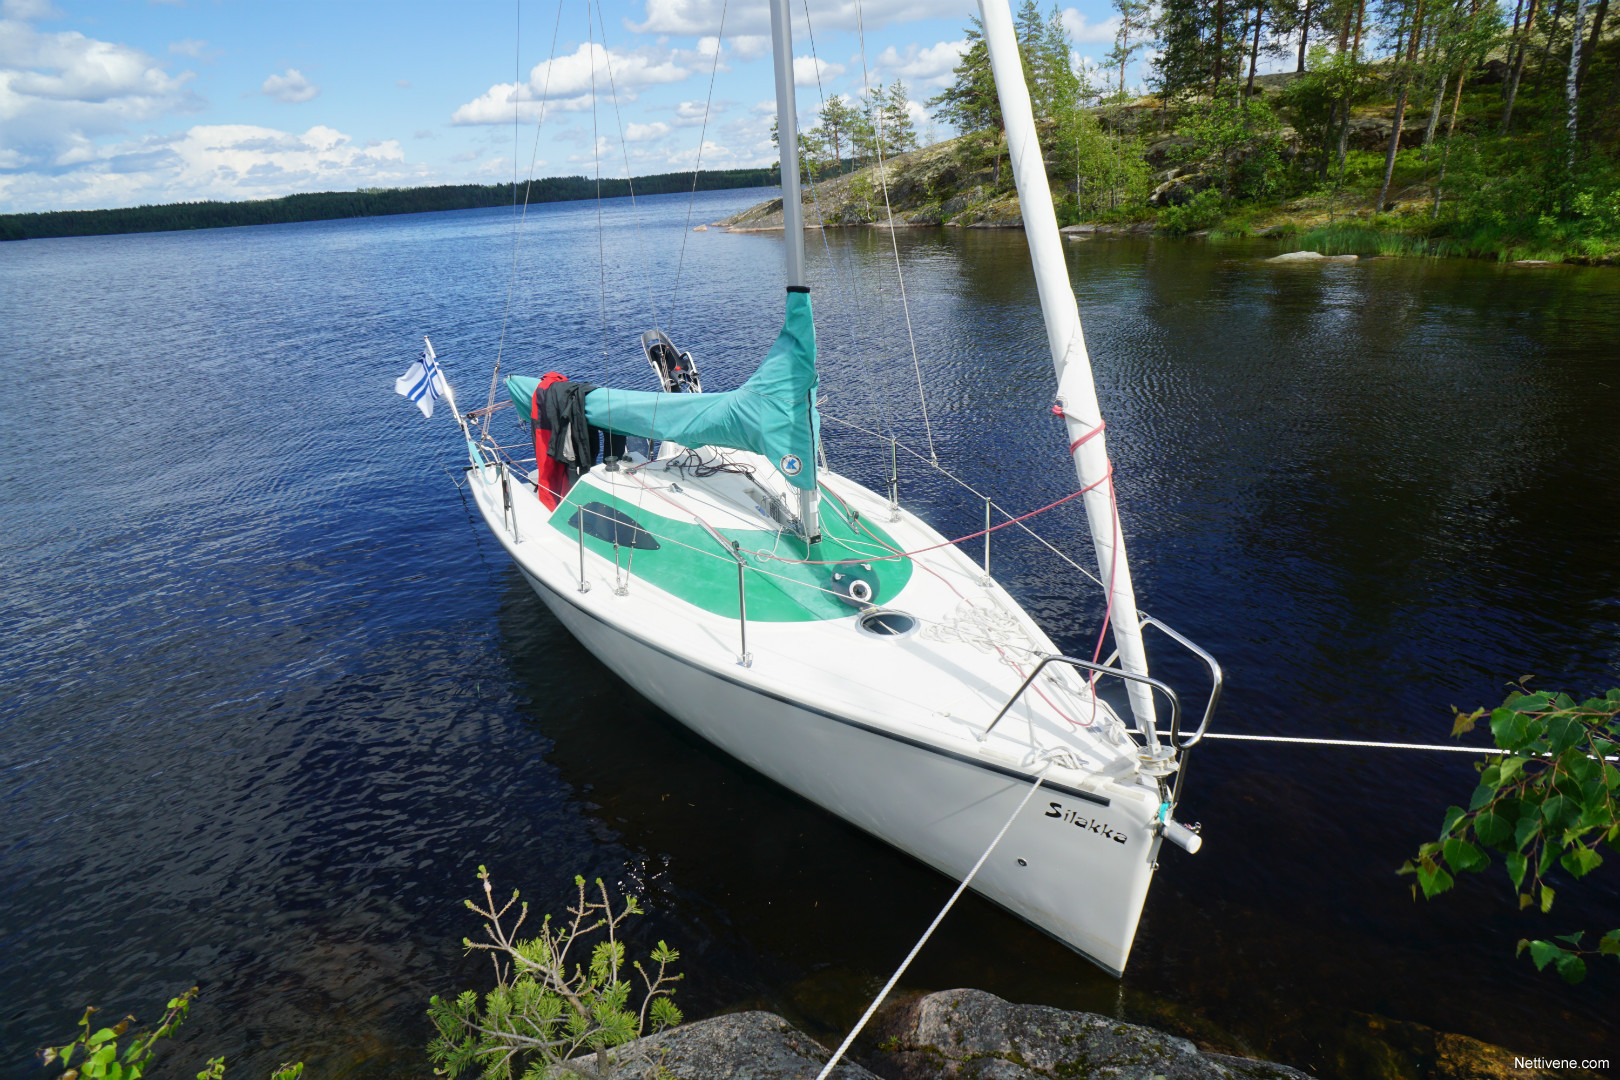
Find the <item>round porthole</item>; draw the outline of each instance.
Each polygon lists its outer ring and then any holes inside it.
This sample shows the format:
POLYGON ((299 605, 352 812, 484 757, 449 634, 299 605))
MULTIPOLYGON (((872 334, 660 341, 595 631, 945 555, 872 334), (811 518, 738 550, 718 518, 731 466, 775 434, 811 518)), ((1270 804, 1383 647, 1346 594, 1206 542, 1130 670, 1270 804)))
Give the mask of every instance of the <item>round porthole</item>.
POLYGON ((859 617, 858 626, 862 631, 875 636, 890 637, 906 635, 915 631, 918 622, 915 618, 902 612, 878 609, 869 611, 859 617))

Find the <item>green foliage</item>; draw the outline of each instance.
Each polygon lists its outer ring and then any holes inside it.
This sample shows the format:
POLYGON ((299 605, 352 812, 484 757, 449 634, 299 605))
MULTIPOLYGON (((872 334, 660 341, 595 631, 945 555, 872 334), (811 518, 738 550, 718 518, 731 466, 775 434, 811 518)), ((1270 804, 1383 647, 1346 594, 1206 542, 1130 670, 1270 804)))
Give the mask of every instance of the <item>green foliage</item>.
MULTIPOLYGON (((88 1007, 79 1023, 80 1033, 66 1045, 44 1048, 39 1053, 44 1066, 62 1065, 58 1080, 137 1080, 146 1074, 159 1040, 169 1037, 182 1025, 199 990, 193 987, 167 1003, 165 1013, 155 1028, 135 1034, 120 1055, 119 1041, 136 1021, 133 1016, 127 1016, 114 1026, 91 1029, 91 1019, 98 1009, 88 1007)), ((224 1057, 216 1057, 209 1060, 203 1070, 196 1074, 197 1080, 223 1080, 225 1069, 224 1057)), ((271 1080, 299 1080, 303 1071, 303 1063, 284 1064, 272 1073, 271 1080)))
POLYGON ((1181 161, 1199 166, 1202 172, 1218 181, 1222 199, 1259 198, 1274 194, 1281 189, 1284 177, 1283 142, 1278 121, 1269 106, 1259 100, 1242 104, 1224 99, 1217 99, 1188 109, 1177 129, 1179 134, 1190 139, 1193 145, 1180 148, 1181 161))
POLYGON ((555 926, 549 914, 543 919, 537 937, 521 940, 517 935, 529 912, 524 902, 510 928, 504 922, 520 895, 516 892, 497 909, 487 871, 479 867, 485 906, 464 902, 483 919, 488 942, 463 941, 467 949, 490 953, 496 976, 496 987, 482 996, 470 989, 451 999, 433 996, 428 1013, 439 1035, 428 1046, 429 1057, 451 1078, 473 1071, 486 1080, 547 1080, 572 1074, 598 1080, 616 1076, 658 1075, 657 1062, 612 1052, 639 1038, 681 1023, 682 1015, 672 1000, 677 976, 668 971, 680 955, 661 941, 649 954, 649 964, 628 960, 620 929, 627 917, 643 913, 635 896, 626 896, 617 910, 602 880, 594 882, 600 899, 590 899, 584 878, 575 877, 578 897, 567 924, 555 926))
POLYGON ((863 164, 877 163, 917 148, 917 138, 908 107, 909 96, 903 81, 898 80, 886 88, 881 82, 863 93, 849 128, 858 161, 863 164))
POLYGON ((1167 207, 1160 211, 1157 221, 1160 229, 1170 235, 1183 235, 1194 231, 1211 228, 1221 221, 1226 211, 1225 204, 1218 190, 1210 188, 1197 193, 1184 205, 1167 207))
MULTIPOLYGON (((1552 909, 1556 894, 1545 878, 1556 866, 1578 881, 1603 864, 1601 847, 1620 851, 1620 772, 1614 760, 1620 753, 1620 688, 1579 703, 1565 693, 1526 693, 1523 681, 1489 717, 1490 731, 1501 753, 1478 765, 1481 777, 1466 808, 1454 806, 1447 810, 1438 840, 1421 845, 1415 858, 1402 865, 1399 873, 1416 875, 1415 892, 1431 898, 1453 888, 1456 874, 1482 872, 1490 866, 1492 851, 1501 856, 1521 909, 1535 907, 1544 915, 1552 909)), ((1551 966, 1569 982, 1580 982, 1587 972, 1583 955, 1620 955, 1620 929, 1600 937, 1596 949, 1583 949, 1581 931, 1549 940, 1522 940, 1518 952, 1529 951, 1538 971, 1551 966)), ((1455 713, 1453 736, 1471 732, 1487 712, 1481 709, 1469 714, 1455 713)))
POLYGON ((1373 66, 1362 61, 1349 51, 1329 51, 1326 46, 1319 44, 1310 50, 1306 72, 1287 86, 1279 96, 1279 105, 1290 113, 1305 145, 1318 148, 1320 172, 1325 175, 1328 167, 1335 158, 1342 127, 1348 117, 1348 111, 1372 98, 1375 92, 1373 66))

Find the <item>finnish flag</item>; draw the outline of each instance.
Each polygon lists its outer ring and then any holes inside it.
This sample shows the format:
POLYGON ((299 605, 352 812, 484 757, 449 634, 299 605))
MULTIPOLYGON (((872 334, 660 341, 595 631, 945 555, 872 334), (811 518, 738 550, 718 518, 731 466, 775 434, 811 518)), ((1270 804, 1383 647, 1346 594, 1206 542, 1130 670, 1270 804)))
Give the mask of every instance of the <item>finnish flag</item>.
POLYGON ((431 418, 435 402, 448 393, 448 387, 429 340, 424 337, 425 349, 423 357, 414 363, 405 374, 396 381, 396 392, 416 403, 425 417, 431 418))

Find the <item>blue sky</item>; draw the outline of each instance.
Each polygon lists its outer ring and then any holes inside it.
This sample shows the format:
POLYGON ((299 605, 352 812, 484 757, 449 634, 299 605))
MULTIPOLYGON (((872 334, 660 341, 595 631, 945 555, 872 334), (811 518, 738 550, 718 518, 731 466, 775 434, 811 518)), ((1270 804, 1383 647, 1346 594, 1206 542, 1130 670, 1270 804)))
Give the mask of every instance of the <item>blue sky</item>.
MULTIPOLYGON (((426 3, 340 0, 245 3, 226 0, 0 0, 0 211, 108 207, 204 198, 265 198, 301 191, 511 180, 514 160, 514 107, 521 115, 518 175, 536 155, 535 175, 592 174, 598 152, 604 175, 691 169, 708 106, 702 165, 717 168, 766 164, 774 158, 768 131, 775 107, 764 0, 599 0, 426 3), (549 103, 536 154, 536 122, 549 76, 549 103), (713 98, 708 89, 719 43, 713 98)), ((973 0, 810 0, 809 11, 825 93, 858 93, 863 82, 904 78, 914 104, 924 101, 949 79, 973 0), (857 15, 865 27, 865 75, 857 15)), ((1100 58, 1112 45, 1114 26, 1108 0, 1061 4, 1079 58, 1100 58)), ((796 0, 795 48, 801 113, 806 123, 819 100, 802 0, 796 0)), ((929 125, 919 103, 913 105, 921 130, 929 125)))

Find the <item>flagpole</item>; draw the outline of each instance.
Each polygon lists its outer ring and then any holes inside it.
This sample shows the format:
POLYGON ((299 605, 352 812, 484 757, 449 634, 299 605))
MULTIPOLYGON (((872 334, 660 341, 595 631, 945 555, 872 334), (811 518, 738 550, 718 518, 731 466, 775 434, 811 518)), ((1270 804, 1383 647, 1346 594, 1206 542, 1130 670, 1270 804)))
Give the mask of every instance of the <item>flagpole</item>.
MULTIPOLYGON (((464 435, 470 442, 471 437, 466 424, 457 407, 454 396, 453 388, 445 378, 446 398, 452 411, 453 416, 464 435)), ((424 335, 424 341, 429 358, 437 365, 437 357, 428 337, 424 335)))

